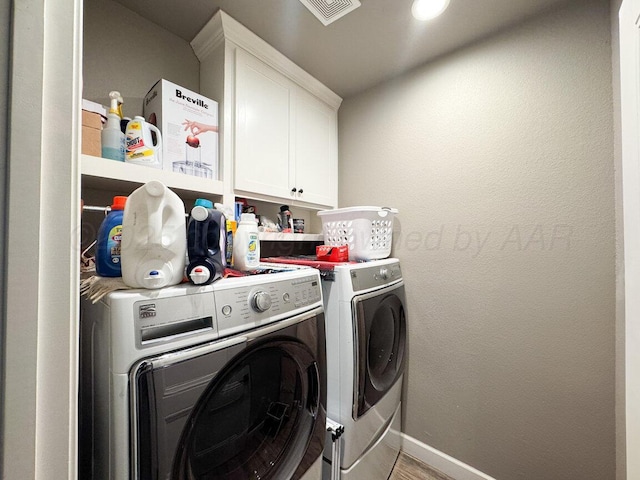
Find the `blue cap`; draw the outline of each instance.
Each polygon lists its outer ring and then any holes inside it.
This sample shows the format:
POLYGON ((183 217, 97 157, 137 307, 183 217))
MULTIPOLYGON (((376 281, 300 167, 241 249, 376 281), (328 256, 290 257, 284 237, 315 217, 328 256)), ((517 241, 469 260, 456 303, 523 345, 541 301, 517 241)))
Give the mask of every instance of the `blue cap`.
POLYGON ((201 206, 205 208, 212 209, 213 209, 213 202, 210 202, 212 201, 205 199, 199 198, 195 200, 194 206, 201 206))

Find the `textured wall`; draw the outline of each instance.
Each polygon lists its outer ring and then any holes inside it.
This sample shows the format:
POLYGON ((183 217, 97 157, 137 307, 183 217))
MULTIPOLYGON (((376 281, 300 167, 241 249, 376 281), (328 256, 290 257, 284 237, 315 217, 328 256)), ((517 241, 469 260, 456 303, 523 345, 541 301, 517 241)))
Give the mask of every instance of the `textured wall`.
POLYGON ((615 239, 611 48, 609 1, 578 1, 445 57, 403 77, 346 100, 340 110, 340 205, 387 205, 400 209, 393 254, 401 259, 407 286, 410 326, 404 429, 409 435, 499 479, 607 480, 615 478, 615 239))
MULTIPOLYGON (((8 161, 8 139, 9 87, 10 57, 11 7, 10 2, 1 2, 0 7, 0 73, 0 91, 8 92, 0 98, 0 185, 2 185, 2 194, 0 194, 0 251, 7 252, 5 243, 7 219, 8 217, 6 193, 8 161)), ((6 276, 6 254, 0 258, 0 271, 4 273, 0 274, 0 304, 6 305, 6 292, 5 288, 6 276)), ((5 345, 6 308, 3 308, 0 314, 0 345, 5 345)), ((5 402, 4 404, 5 386, 0 394, 0 421, 4 426, 5 402)), ((5 372, 4 364, 5 360, 4 354, 0 360, 0 372, 5 372)), ((8 441, 8 435, 3 440, 8 441)))
MULTIPOLYGON (((9 105, 8 93, 0 97, 0 184, 3 188, 3 192, 0 196, 0 251, 5 252, 5 225, 7 213, 5 210, 5 191, 8 153, 7 148, 8 110, 9 105)), ((8 92, 9 88, 10 56, 11 8, 10 2, 1 2, 0 7, 0 73, 0 91, 8 92)), ((0 278, 0 303, 5 304, 5 292, 4 285, 5 279, 3 274, 0 278)), ((2 259, 0 259, 0 268, 2 272, 6 272, 4 254, 2 259)), ((0 332, 0 342, 4 342, 3 333, 3 328, 0 332)), ((0 321, 3 326, 5 320, 0 314, 0 321)), ((0 410, 3 406, 2 399, 0 395, 0 410)), ((0 360, 0 371, 2 371, 2 360, 0 360)))
POLYGON ((159 78, 164 78, 191 90, 199 91, 199 63, 188 42, 170 33, 117 3, 110 0, 84 0, 84 14, 83 97, 107 105, 109 101, 108 94, 111 90, 119 90, 124 97, 124 115, 130 117, 142 114, 142 99, 159 78))
POLYGON ((622 189, 622 166, 620 92, 620 42, 618 13, 623 0, 611 0, 612 73, 613 105, 615 190, 616 224, 616 480, 623 480, 627 479, 626 470, 626 442, 625 393, 625 326, 624 235, 622 189))

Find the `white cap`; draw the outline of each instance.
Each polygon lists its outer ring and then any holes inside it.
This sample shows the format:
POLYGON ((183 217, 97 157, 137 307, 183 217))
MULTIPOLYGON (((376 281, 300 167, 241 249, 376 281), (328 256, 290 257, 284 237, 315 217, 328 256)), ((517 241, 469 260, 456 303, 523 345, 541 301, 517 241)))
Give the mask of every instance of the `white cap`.
POLYGON ((188 275, 194 284, 198 285, 206 283, 210 278, 210 272, 208 268, 201 266, 195 266, 188 275))
POLYGON ((251 213, 242 213, 241 216, 240 221, 243 222, 251 222, 255 223, 256 221, 255 214, 251 213))

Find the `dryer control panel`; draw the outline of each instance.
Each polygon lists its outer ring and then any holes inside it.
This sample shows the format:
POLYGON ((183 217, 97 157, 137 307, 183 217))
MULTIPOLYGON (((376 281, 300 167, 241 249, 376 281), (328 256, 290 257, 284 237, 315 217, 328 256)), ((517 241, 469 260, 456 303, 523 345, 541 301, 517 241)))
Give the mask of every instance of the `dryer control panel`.
POLYGON ((226 288, 220 283, 215 286, 215 301, 217 312, 218 329, 221 337, 293 316, 316 307, 322 305, 322 295, 320 279, 317 271, 310 269, 309 273, 292 278, 287 275, 275 274, 261 275, 260 281, 239 282, 226 288))
POLYGON ((357 292, 383 286, 397 282, 403 279, 399 262, 390 263, 364 267, 351 270, 351 279, 353 292, 357 292))

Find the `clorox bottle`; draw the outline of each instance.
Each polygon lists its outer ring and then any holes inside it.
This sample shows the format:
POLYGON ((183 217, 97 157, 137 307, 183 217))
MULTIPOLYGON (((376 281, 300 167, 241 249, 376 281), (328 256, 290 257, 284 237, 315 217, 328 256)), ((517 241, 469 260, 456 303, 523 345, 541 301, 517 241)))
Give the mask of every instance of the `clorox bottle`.
POLYGON ((190 215, 187 232, 187 247, 189 262, 187 269, 187 275, 193 284, 199 285, 212 283, 223 275, 226 262, 225 250, 226 246, 226 219, 222 212, 214 209, 211 201, 204 199, 197 199, 190 215))
POLYGON ((96 271, 99 276, 108 277, 118 277, 122 276, 121 269, 121 237, 123 218, 123 212, 127 198, 126 196, 114 196, 110 212, 101 223, 98 233, 96 251, 96 271))
POLYGON ((124 211, 122 229, 121 257, 122 263, 122 276, 125 284, 134 288, 159 288, 180 283, 184 273, 186 250, 186 226, 184 205, 179 197, 159 181, 150 181, 136 190, 128 197, 124 211))

